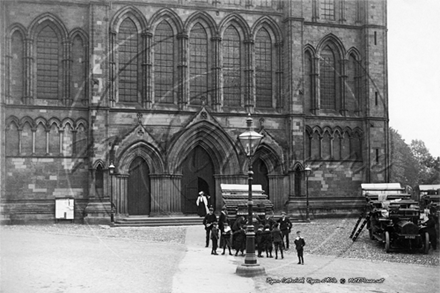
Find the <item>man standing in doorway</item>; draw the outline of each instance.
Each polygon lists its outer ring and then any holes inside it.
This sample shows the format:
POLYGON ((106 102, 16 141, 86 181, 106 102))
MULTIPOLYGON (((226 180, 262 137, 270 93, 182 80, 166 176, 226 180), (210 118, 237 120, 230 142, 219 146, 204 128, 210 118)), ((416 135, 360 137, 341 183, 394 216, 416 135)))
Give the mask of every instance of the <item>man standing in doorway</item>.
POLYGON ((201 217, 203 217, 209 213, 208 206, 208 200, 203 191, 201 191, 200 190, 199 195, 196 201, 198 215, 201 217))

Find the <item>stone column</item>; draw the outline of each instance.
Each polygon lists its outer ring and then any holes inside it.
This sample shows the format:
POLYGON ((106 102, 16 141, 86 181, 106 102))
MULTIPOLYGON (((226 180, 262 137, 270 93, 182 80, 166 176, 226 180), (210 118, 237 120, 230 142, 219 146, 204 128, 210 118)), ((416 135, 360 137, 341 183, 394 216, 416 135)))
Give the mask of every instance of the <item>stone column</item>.
POLYGON ((214 110, 215 111, 219 111, 221 106, 220 95, 220 45, 221 39, 219 36, 215 36, 211 38, 214 54, 213 66, 212 66, 211 70, 213 74, 212 79, 213 83, 212 106, 214 110))
MULTIPOLYGON (((10 49, 6 51, 5 58, 5 67, 3 68, 7 69, 4 71, 5 77, 5 103, 7 104, 12 103, 11 90, 10 91, 11 79, 10 73, 11 71, 11 65, 13 58, 12 54, 11 49, 10 49)), ((11 44, 12 42, 12 38, 10 37, 6 37, 5 39, 7 44, 11 44)), ((1 48, 0 51, 1 53, 1 48)))
POLYGON ((269 190, 268 192, 270 201, 272 202, 274 206, 274 210, 277 211, 283 210, 286 208, 289 198, 288 192, 285 191, 283 183, 284 175, 268 175, 269 181, 269 190))
POLYGON ((340 107, 340 111, 341 115, 346 116, 348 111, 346 107, 346 81, 347 79, 346 68, 348 60, 346 59, 341 59, 340 62, 340 100, 341 98, 340 107))
POLYGON ((319 74, 319 67, 320 69, 319 62, 319 58, 320 57, 316 56, 313 59, 313 64, 312 69, 313 71, 311 80, 312 86, 312 113, 316 115, 319 114, 320 104, 320 92, 319 87, 320 89, 319 74))
POLYGON ((178 69, 178 106, 180 110, 185 109, 188 103, 188 63, 187 59, 188 53, 188 36, 187 32, 183 32, 177 35, 179 50, 178 49, 179 54, 179 58, 177 67, 178 69))
POLYGON ((319 8, 319 0, 312 0, 312 21, 314 22, 318 21, 320 17, 319 8))
POLYGON ((181 195, 182 191, 181 184, 182 177, 181 173, 176 175, 170 175, 169 180, 170 196, 171 200, 170 211, 173 214, 181 214, 182 212, 181 195))
POLYGON ((24 85, 25 83, 24 90, 25 88, 24 95, 24 104, 33 104, 34 96, 34 84, 35 78, 33 73, 34 59, 32 54, 33 50, 33 40, 31 39, 26 38, 25 41, 24 72, 25 77, 24 78, 24 85))
POLYGON ((276 74, 275 93, 276 108, 278 112, 281 112, 284 108, 285 110, 285 102, 283 98, 282 92, 283 82, 283 57, 282 59, 283 53, 283 42, 279 42, 275 44, 275 46, 277 54, 277 66, 275 74, 276 74))
POLYGON ((121 216, 128 216, 127 192, 128 187, 127 184, 129 175, 127 174, 117 174, 115 177, 115 188, 114 193, 115 191, 114 197, 118 199, 118 203, 116 206, 117 214, 121 216))
POLYGON ((346 22, 345 11, 345 0, 339 0, 339 23, 343 24, 344 23, 346 22))
POLYGON ((115 53, 116 47, 116 33, 114 30, 110 30, 109 35, 109 91, 108 96, 109 94, 109 101, 110 107, 114 107, 115 106, 116 96, 116 85, 117 81, 116 76, 116 59, 115 61, 116 55, 116 51, 115 53))
POLYGON ((244 69, 245 77, 245 109, 247 113, 253 113, 255 105, 254 71, 253 53, 254 51, 254 39, 249 39, 244 41, 245 49, 245 71, 244 69))
POLYGON ((146 32, 141 35, 142 37, 142 43, 143 53, 141 58, 142 66, 142 72, 141 76, 142 80, 142 106, 146 109, 151 109, 153 102, 153 97, 152 74, 152 62, 151 58, 152 36, 152 32, 146 32))
POLYGON ((71 105, 72 101, 70 94, 70 90, 71 70, 71 64, 72 64, 70 48, 71 50, 71 44, 70 42, 66 40, 67 41, 63 41, 62 45, 63 49, 62 66, 63 74, 62 86, 63 92, 60 98, 60 102, 64 105, 69 106, 71 105))

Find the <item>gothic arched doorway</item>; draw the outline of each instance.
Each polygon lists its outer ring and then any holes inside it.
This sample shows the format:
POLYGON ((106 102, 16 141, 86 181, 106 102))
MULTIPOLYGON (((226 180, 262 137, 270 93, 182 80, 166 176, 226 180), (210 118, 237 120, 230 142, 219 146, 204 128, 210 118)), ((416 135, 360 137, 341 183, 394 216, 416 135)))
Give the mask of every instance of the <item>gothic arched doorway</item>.
POLYGON ((185 214, 196 214, 197 212, 196 200, 200 191, 203 191, 210 196, 209 205, 212 205, 215 209, 214 167, 210 156, 202 147, 196 146, 189 154, 182 163, 182 212, 185 214))
POLYGON ((150 215, 151 202, 149 169, 147 164, 143 158, 138 157, 133 160, 130 166, 129 170, 128 185, 128 193, 127 197, 128 213, 130 215, 150 215))
POLYGON ((254 175, 253 176, 253 180, 252 184, 257 184, 262 185, 262 188, 269 197, 269 187, 268 170, 266 164, 260 159, 258 158, 253 162, 252 167, 254 175))

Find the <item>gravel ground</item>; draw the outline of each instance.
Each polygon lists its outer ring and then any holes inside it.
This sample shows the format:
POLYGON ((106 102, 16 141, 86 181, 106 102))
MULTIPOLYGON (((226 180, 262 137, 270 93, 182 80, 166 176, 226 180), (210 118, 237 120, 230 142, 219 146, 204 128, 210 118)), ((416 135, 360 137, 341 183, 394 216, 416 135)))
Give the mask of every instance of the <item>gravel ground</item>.
POLYGON ((385 253, 384 244, 377 241, 369 239, 368 231, 365 227, 354 243, 349 237, 357 221, 354 217, 345 219, 323 219, 315 220, 310 223, 294 223, 291 235, 292 241, 295 236, 294 232, 300 229, 302 237, 306 240, 305 252, 317 255, 329 255, 347 258, 375 260, 391 262, 406 263, 423 265, 440 266, 440 255, 439 250, 436 251, 430 250, 429 254, 424 254, 420 252, 413 252, 402 250, 385 253))
MULTIPOLYGON (((316 255, 325 255, 359 259, 376 260, 390 262, 405 263, 434 266, 440 266, 440 252, 431 250, 427 255, 417 252, 411 252, 402 250, 386 254, 383 243, 369 239, 368 232, 365 228, 354 243, 349 237, 357 220, 353 218, 346 219, 319 219, 315 220, 310 223, 294 223, 292 228, 291 239, 292 244, 297 230, 300 230, 302 235, 306 241, 306 245, 305 252, 316 255)), ((123 227, 114 228, 103 225, 93 225, 95 226, 72 224, 54 224, 52 225, 1 226, 2 229, 16 229, 31 230, 35 232, 39 232, 85 236, 114 237, 145 241, 184 244, 185 240, 186 227, 182 226, 172 227, 123 227)), ((295 253, 293 248, 287 253, 295 253)))
POLYGON ((104 225, 90 225, 68 224, 54 224, 52 225, 22 225, 2 226, 1 229, 13 229, 37 232, 61 234, 81 236, 116 237, 126 239, 131 239, 139 241, 145 241, 184 244, 185 240, 185 235, 186 229, 183 227, 131 227, 115 228, 104 225))

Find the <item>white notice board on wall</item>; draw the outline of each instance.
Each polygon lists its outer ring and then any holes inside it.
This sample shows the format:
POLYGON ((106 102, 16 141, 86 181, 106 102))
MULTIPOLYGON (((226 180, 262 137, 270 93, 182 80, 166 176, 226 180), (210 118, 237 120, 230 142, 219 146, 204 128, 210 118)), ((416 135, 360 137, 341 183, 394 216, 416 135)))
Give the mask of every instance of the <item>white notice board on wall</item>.
POLYGON ((62 219, 73 220, 74 218, 74 199, 72 198, 58 198, 56 199, 55 200, 55 218, 58 219, 62 219))

